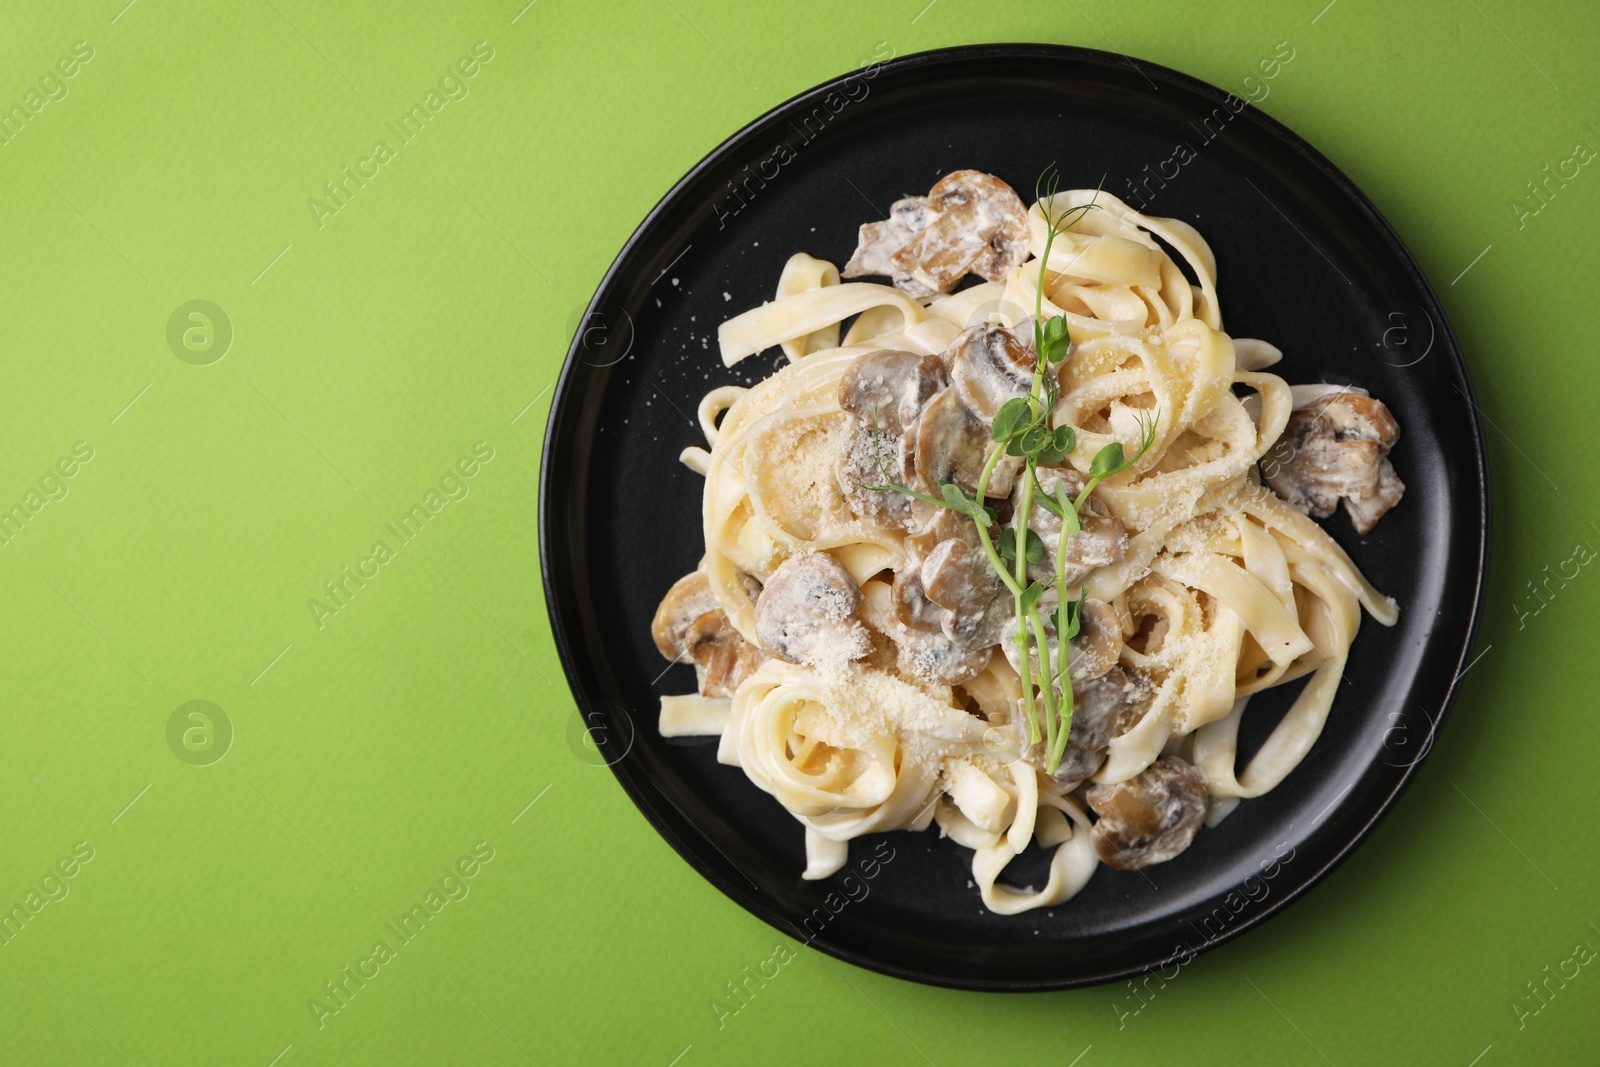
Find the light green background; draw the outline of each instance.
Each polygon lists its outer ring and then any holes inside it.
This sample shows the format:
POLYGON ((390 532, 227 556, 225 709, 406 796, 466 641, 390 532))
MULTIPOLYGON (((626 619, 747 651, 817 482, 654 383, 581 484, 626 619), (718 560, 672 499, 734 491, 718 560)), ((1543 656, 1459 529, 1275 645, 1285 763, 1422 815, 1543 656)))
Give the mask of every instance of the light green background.
POLYGON ((1217 7, 1133 0, 997 5, 952 0, 755 6, 698 0, 600 6, 561 0, 331 5, 295 0, 10 3, 0 19, 0 105, 16 104, 80 40, 95 55, 0 153, 1 510, 11 508, 80 440, 94 455, 0 552, 0 904, 19 903, 80 840, 94 856, 0 953, 0 1060, 7 1064, 616 1063, 960 1063, 1594 1063, 1600 1028, 1600 967, 1588 966, 1520 1021, 1513 1003, 1585 942, 1600 948, 1595 792, 1597 579, 1586 570, 1536 601, 1528 587, 1600 537, 1595 499, 1595 246, 1600 176, 1587 166, 1521 225, 1509 202, 1581 142, 1600 149, 1593 4, 1301 2, 1217 7), (1126 987, 1009 998, 926 989, 857 970, 805 949, 719 1030, 711 1003, 741 971, 791 944, 711 889, 651 831, 609 775, 568 747, 573 715, 544 616, 535 541, 537 470, 546 408, 576 313, 635 224, 686 169, 750 118, 875 53, 1014 39, 1121 49, 1239 91, 1255 63, 1285 40, 1296 50, 1261 106, 1321 148, 1368 192, 1413 248, 1459 331, 1487 419, 1496 498, 1493 575, 1478 659, 1428 764, 1394 815, 1324 886, 1258 931, 1196 961, 1134 1016, 1126 987), (494 58, 320 230, 306 204, 480 40, 494 58), (397 920, 481 841, 495 858, 322 1029, 308 1004, 397 920), (192 367, 167 348, 167 317, 192 298, 224 307, 236 336, 221 362, 192 367), (222 761, 191 767, 168 750, 168 716, 194 698, 216 702, 237 730, 222 761), (494 455, 408 546, 385 529, 480 442, 494 455), (319 629, 306 602, 382 538, 396 555, 319 629))

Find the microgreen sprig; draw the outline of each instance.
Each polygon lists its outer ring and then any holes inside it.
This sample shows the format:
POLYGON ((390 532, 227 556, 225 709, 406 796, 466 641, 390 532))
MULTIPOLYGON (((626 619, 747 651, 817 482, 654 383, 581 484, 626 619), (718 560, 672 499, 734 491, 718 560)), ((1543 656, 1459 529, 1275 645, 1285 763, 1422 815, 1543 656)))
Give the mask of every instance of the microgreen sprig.
POLYGON ((993 418, 990 436, 997 446, 990 452, 974 494, 951 482, 940 483, 937 498, 891 481, 878 451, 881 484, 862 487, 876 492, 897 492, 971 517, 991 566, 1012 597, 1016 625, 1014 637, 1023 677, 1022 700, 1030 744, 1045 742, 1048 774, 1058 770, 1071 727, 1074 706, 1067 643, 1080 632, 1087 592, 1069 600, 1066 579, 1066 557, 1069 540, 1083 530, 1081 515, 1095 487, 1134 466, 1154 444, 1160 412, 1140 421, 1140 447, 1130 458, 1120 441, 1111 441, 1094 454, 1084 485, 1074 500, 1058 479, 1053 494, 1045 491, 1038 477, 1038 468, 1058 465, 1077 448, 1077 434, 1071 424, 1050 425, 1059 394, 1058 368, 1073 352, 1067 316, 1044 317, 1043 302, 1050 252, 1056 239, 1097 205, 1100 187, 1088 202, 1056 211, 1054 201, 1059 189, 1059 174, 1052 162, 1036 181, 1035 200, 1045 223, 1046 236, 1039 266, 1033 322, 1035 366, 1029 394, 1008 399, 993 418), (1007 456, 1025 460, 1013 524, 990 536, 998 517, 983 501, 998 461, 1007 456), (1030 580, 1028 566, 1045 563, 1046 545, 1029 522, 1033 502, 1062 521, 1050 581, 1030 580), (1058 605, 1048 619, 1056 637, 1059 662, 1053 666, 1045 618, 1039 607, 1044 594, 1055 589, 1058 605), (1044 710, 1045 730, 1042 739, 1037 707, 1044 710))

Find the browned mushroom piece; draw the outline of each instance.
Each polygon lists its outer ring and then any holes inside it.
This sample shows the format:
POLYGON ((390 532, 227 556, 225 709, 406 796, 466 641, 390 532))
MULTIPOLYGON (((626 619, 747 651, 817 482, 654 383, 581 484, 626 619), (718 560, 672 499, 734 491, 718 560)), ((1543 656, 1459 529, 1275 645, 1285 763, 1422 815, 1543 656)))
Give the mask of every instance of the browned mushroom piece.
POLYGON ((991 438, 984 426, 963 403, 953 388, 946 388, 929 401, 914 429, 912 487, 931 495, 938 495, 940 483, 953 482, 973 493, 982 472, 991 438))
POLYGON ((1011 186, 993 176, 973 169, 949 173, 932 187, 927 197, 909 197, 896 202, 887 221, 862 225, 856 252, 841 273, 846 277, 874 274, 890 276, 896 286, 912 298, 923 299, 949 290, 967 273, 974 272, 991 281, 1000 280, 1028 255, 1029 231, 1026 208, 1011 186))
POLYGON ((951 509, 940 507, 931 510, 926 522, 911 530, 906 540, 908 548, 918 558, 925 559, 941 542, 951 539, 965 540, 974 547, 979 547, 980 543, 974 522, 968 517, 951 509))
POLYGON ((920 570, 913 566, 906 566, 895 572, 891 587, 895 618, 909 628, 929 632, 939 632, 945 610, 931 601, 927 596, 923 586, 920 570))
POLYGON ((923 587, 929 600, 950 611, 975 613, 983 609, 1003 586, 983 551, 965 540, 953 538, 939 543, 921 564, 921 576, 923 587))
POLYGON ((862 618, 892 647, 892 662, 895 669, 918 680, 939 685, 956 685, 969 680, 982 671, 989 661, 992 646, 970 647, 954 642, 937 622, 929 628, 924 621, 916 625, 902 620, 908 602, 919 596, 921 605, 943 621, 950 613, 921 597, 921 580, 919 567, 914 562, 898 571, 893 587, 879 581, 869 582, 861 607, 862 618))
POLYGON ((1378 478, 1373 492, 1363 496, 1344 498, 1344 506, 1353 526, 1359 535, 1365 536, 1389 510, 1399 502, 1405 491, 1405 486, 1388 458, 1384 457, 1379 464, 1378 478))
POLYGON ((956 685, 971 680, 986 667, 992 654, 991 647, 966 647, 955 642, 942 632, 928 632, 908 629, 895 637, 897 648, 897 664, 900 670, 926 682, 942 685, 956 685))
POLYGON ((1067 745, 1054 777, 1068 789, 1074 788, 1099 770, 1105 760, 1110 742, 1135 727, 1151 706, 1154 690, 1147 677, 1139 670, 1114 667, 1100 677, 1073 683, 1074 707, 1067 745))
POLYGON ((1096 786, 1087 791, 1086 800, 1098 816, 1090 836, 1100 860, 1119 870, 1133 870, 1172 859, 1189 846, 1204 820, 1209 794, 1200 772, 1183 760, 1173 756, 1163 756, 1135 777, 1115 784, 1096 786))
MULTIPOLYGON (((1060 644, 1052 622, 1057 607, 1056 592, 1052 588, 1042 596, 1038 605, 1038 612, 1045 626, 1045 635, 1052 677, 1058 685, 1061 678, 1063 665, 1060 653, 1060 644)), ((1001 633, 999 643, 1003 655, 1019 676, 1024 674, 1022 654, 1019 650, 1017 635, 1017 622, 1012 601, 1012 613, 1001 633)), ((1040 676, 1042 668, 1037 636, 1030 625, 1027 635, 1028 662, 1029 672, 1036 678, 1040 676)))
POLYGON ((940 623, 944 634, 958 645, 971 648, 989 647, 999 642, 1005 622, 1011 615, 1009 598, 1003 597, 1004 587, 983 550, 964 538, 952 538, 940 542, 922 562, 920 574, 927 598, 947 611, 940 623))
POLYGON ((1085 572, 1099 567, 1110 566, 1120 561, 1125 553, 1128 538, 1124 524, 1114 516, 1084 515, 1081 519, 1081 529, 1069 540, 1065 557, 1068 568, 1077 568, 1085 572))
MULTIPOLYGON (((765 658, 760 650, 746 640, 732 625, 712 592, 704 572, 696 570, 675 583, 659 606, 652 625, 652 637, 663 656, 673 661, 693 662, 696 668, 699 692, 706 696, 730 696, 737 687, 765 658)), ((745 584, 752 597, 759 594, 759 586, 746 576, 745 584)))
POLYGON ((897 288, 916 299, 931 297, 936 292, 916 281, 894 263, 893 256, 927 226, 929 218, 928 197, 905 197, 891 205, 889 219, 860 225, 857 249, 841 272, 846 278, 867 275, 890 276, 897 288))
POLYGON ((928 224, 891 257, 894 265, 921 285, 936 292, 946 291, 970 271, 992 281, 1001 280, 1010 268, 1024 261, 1028 252, 1029 232, 1026 208, 1011 187, 994 176, 974 170, 960 170, 946 175, 930 189, 927 202, 928 224))
MULTIPOLYGON (((1041 599, 1039 611, 1043 620, 1052 674, 1058 679, 1065 672, 1069 672, 1075 688, 1105 675, 1117 666, 1123 644, 1120 617, 1109 603, 1091 599, 1085 601, 1079 632, 1069 640, 1065 665, 1054 623, 1057 593, 1053 589, 1041 599)), ((1013 626, 1004 629, 998 637, 1003 653, 1013 668, 1022 674, 1022 660, 1013 626)), ((1032 671, 1036 676, 1041 669, 1036 636, 1030 632, 1029 656, 1032 671)))
POLYGON ((765 653, 790 663, 831 664, 861 658, 871 649, 867 631, 857 616, 860 600, 859 588, 843 564, 823 553, 809 553, 789 558, 772 573, 756 603, 755 633, 765 653))
POLYGON ((697 618, 708 612, 722 609, 712 591, 704 571, 696 570, 679 579, 670 589, 659 605, 652 624, 652 636, 658 649, 664 657, 670 660, 681 660, 688 654, 685 639, 688 630, 697 618))
MULTIPOLYGON (((1066 585, 1079 585, 1095 568, 1113 565, 1120 561, 1125 553, 1128 538, 1123 522, 1114 516, 1085 514, 1080 517, 1080 529, 1069 540, 1064 558, 1066 585)), ((1041 562, 1030 564, 1030 576, 1046 582, 1053 576, 1062 520, 1037 505, 1030 514, 1029 525, 1039 535, 1044 547, 1044 556, 1041 562)))
POLYGON ((1319 519, 1329 517, 1343 498, 1357 532, 1365 535, 1402 496, 1405 488, 1386 456, 1399 437, 1400 428, 1383 402, 1356 392, 1335 392, 1320 397, 1292 413, 1282 435, 1260 463, 1264 480, 1280 497, 1299 510, 1319 519))
POLYGON ((839 383, 839 402, 841 407, 857 416, 863 423, 896 437, 915 421, 928 401, 949 382, 941 359, 932 355, 919 355, 904 351, 885 349, 867 353, 855 360, 839 383))
POLYGON ((919 513, 915 499, 899 492, 878 488, 889 482, 904 485, 909 477, 900 437, 862 424, 846 440, 835 464, 835 474, 846 503, 857 516, 894 528, 910 529, 919 513))
POLYGON ((843 493, 854 514, 894 528, 908 529, 921 512, 914 499, 905 494, 867 487, 906 483, 909 475, 908 461, 914 453, 905 447, 903 436, 906 428, 914 425, 927 401, 947 384, 947 375, 938 357, 893 350, 878 350, 859 357, 842 378, 838 394, 841 407, 856 416, 855 425, 836 463, 836 474, 843 493))
POLYGON ((1007 400, 1030 395, 1036 362, 1032 349, 1013 331, 997 324, 980 324, 968 328, 954 340, 944 353, 944 360, 949 366, 951 379, 962 400, 974 415, 987 426, 1007 400))
POLYGON ((1070 675, 1074 682, 1100 678, 1117 665, 1123 644, 1120 619, 1115 608, 1104 600, 1087 599, 1081 612, 1079 633, 1070 640, 1068 654, 1070 675))
POLYGON ((1008 625, 1015 625, 1014 606, 1012 598, 1003 589, 978 610, 948 611, 941 622, 942 633, 957 645, 972 649, 988 649, 1000 643, 1008 625))
POLYGON ((746 640, 732 625, 721 609, 701 615, 691 624, 685 635, 685 645, 696 666, 699 692, 707 697, 731 697, 740 685, 766 658, 760 649, 746 640))

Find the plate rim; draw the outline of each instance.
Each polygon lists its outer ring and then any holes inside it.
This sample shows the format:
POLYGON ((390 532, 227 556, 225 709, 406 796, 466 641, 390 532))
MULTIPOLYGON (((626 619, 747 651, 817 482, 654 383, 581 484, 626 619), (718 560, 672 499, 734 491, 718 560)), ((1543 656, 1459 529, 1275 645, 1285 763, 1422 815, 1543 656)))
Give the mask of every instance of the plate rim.
MULTIPOLYGON (((1489 463, 1479 407, 1462 350, 1436 292, 1407 245, 1367 195, 1326 156, 1284 124, 1248 102, 1238 113, 1320 173, 1357 205, 1417 289, 1422 309, 1434 320, 1443 351, 1470 412, 1468 422, 1477 509, 1477 554, 1461 563, 1472 570, 1470 610, 1454 672, 1441 697, 1425 753, 1404 768, 1397 781, 1355 831, 1304 877, 1192 950, 1196 956, 1230 942, 1272 918, 1320 884, 1370 836, 1410 786, 1454 708, 1467 659, 1476 646, 1482 620, 1489 568, 1492 522, 1489 463)), ((617 279, 645 245, 652 229, 685 189, 725 157, 743 148, 775 117, 837 89, 861 72, 852 70, 830 78, 763 111, 720 142, 679 178, 646 214, 612 260, 578 321, 553 392, 540 459, 537 530, 542 584, 553 640, 577 713, 586 719, 605 704, 588 691, 574 653, 577 640, 557 608, 567 598, 555 574, 554 525, 549 491, 560 432, 567 420, 582 359, 583 327, 602 305, 617 279)), ((1190 74, 1124 54, 1073 45, 1021 42, 950 46, 896 56, 879 63, 879 73, 907 73, 960 60, 1016 58, 1075 66, 1091 81, 1103 81, 1105 67, 1131 68, 1154 83, 1163 82, 1221 107, 1236 96, 1190 74)), ((831 941, 813 938, 802 943, 845 962, 892 977, 937 987, 984 992, 1042 992, 1100 985, 1145 974, 1163 965, 1163 960, 1063 978, 985 978, 926 972, 861 953, 831 941)), ((618 768, 625 751, 605 763, 652 829, 699 875, 745 911, 788 936, 795 931, 787 916, 708 865, 647 798, 645 781, 636 782, 618 768)), ((593 740, 609 758, 616 746, 607 735, 593 740)))

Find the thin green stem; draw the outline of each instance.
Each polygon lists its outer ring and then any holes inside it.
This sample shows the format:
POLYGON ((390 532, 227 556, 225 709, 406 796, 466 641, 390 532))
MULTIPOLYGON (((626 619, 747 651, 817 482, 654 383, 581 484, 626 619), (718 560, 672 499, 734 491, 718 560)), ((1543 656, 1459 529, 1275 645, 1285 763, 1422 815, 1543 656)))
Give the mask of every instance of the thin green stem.
MULTIPOLYGON (((1030 743, 1039 743, 1040 735, 1032 694, 1034 680, 1029 643, 1028 623, 1033 620, 1038 642, 1042 674, 1038 680, 1045 708, 1047 729, 1053 746, 1055 729, 1054 686, 1046 637, 1036 607, 1025 614, 1021 598, 1027 581, 1027 553, 1033 484, 1037 477, 1037 463, 1032 455, 1026 458, 1018 507, 1014 527, 1017 531, 1014 556, 1015 578, 1011 585, 1017 618, 1016 642, 1022 667, 1024 704, 1029 726, 1030 743)), ((1041 202, 1041 211, 1046 223, 1047 236, 1042 255, 1036 293, 1034 322, 1035 344, 1035 368, 1028 399, 1031 418, 1036 420, 1043 414, 1047 420, 1049 413, 1044 411, 1043 381, 1046 368, 1042 313, 1043 289, 1049 254, 1058 231, 1058 220, 1050 215, 1050 204, 1041 202)))
POLYGON ((1059 709, 1060 727, 1050 748, 1047 760, 1047 773, 1054 774, 1059 767, 1069 736, 1072 723, 1074 698, 1070 675, 1070 667, 1063 672, 1066 676, 1062 688, 1062 702, 1059 709))
POLYGON ((1016 638, 1022 666, 1022 692, 1025 715, 1028 727, 1030 745, 1040 742, 1040 731, 1036 712, 1033 692, 1034 684, 1028 638, 1021 608, 1021 599, 1019 595, 1013 599, 1019 622, 1019 630, 1016 638))
MULTIPOLYGON (((1058 621, 1057 629, 1060 653, 1066 666, 1063 671, 1065 677, 1058 712, 1060 720, 1059 727, 1053 731, 1048 750, 1046 773, 1054 774, 1058 768, 1072 724, 1073 696, 1070 674, 1070 655, 1062 627, 1058 621)), ((1058 620, 1065 618, 1066 591, 1065 576, 1066 556, 1069 540, 1080 528, 1078 510, 1069 504, 1065 483, 1058 480, 1055 487, 1055 499, 1062 509, 1062 526, 1058 536, 1055 564, 1055 583, 1058 599, 1058 620)))
POLYGON ((1047 237, 1041 260, 1040 272, 1036 292, 1036 304, 1034 321, 1036 364, 1034 391, 1036 394, 1042 381, 1040 372, 1043 362, 1043 323, 1042 310, 1043 288, 1049 254, 1057 232, 1056 227, 1048 212, 1048 208, 1041 207, 1041 213, 1045 216, 1047 227, 1047 237))
MULTIPOLYGON (((993 569, 1002 580, 1014 597, 1020 597, 1021 589, 1010 576, 1003 561, 994 546, 986 528, 975 522, 982 545, 993 569)), ((988 459, 977 483, 976 498, 981 506, 986 498, 986 491, 993 472, 1005 452, 1002 446, 994 449, 988 459)))
MULTIPOLYGON (((1014 580, 1011 585, 1017 624, 1015 639, 1024 681, 1023 690, 1029 725, 1030 742, 1037 743, 1041 738, 1032 698, 1033 681, 1026 614, 1022 604, 1023 592, 1027 583, 1027 539, 1031 501, 1031 459, 1028 459, 1029 469, 1023 473, 1020 498, 1015 519, 1017 532, 1013 557, 1014 580)), ((1048 679, 1045 680, 1044 690, 1049 688, 1048 679)))
MULTIPOLYGON (((1028 622, 1034 632, 1039 648, 1041 691, 1047 727, 1047 749, 1053 749, 1056 742, 1056 707, 1054 697, 1055 684, 1050 653, 1043 621, 1036 605, 1028 610, 1028 622)), ((1028 662, 1031 675, 1031 657, 1028 662)))
POLYGON ((874 492, 895 492, 945 508, 950 508, 943 500, 921 493, 910 488, 891 482, 880 485, 864 485, 860 487, 864 490, 874 492))

